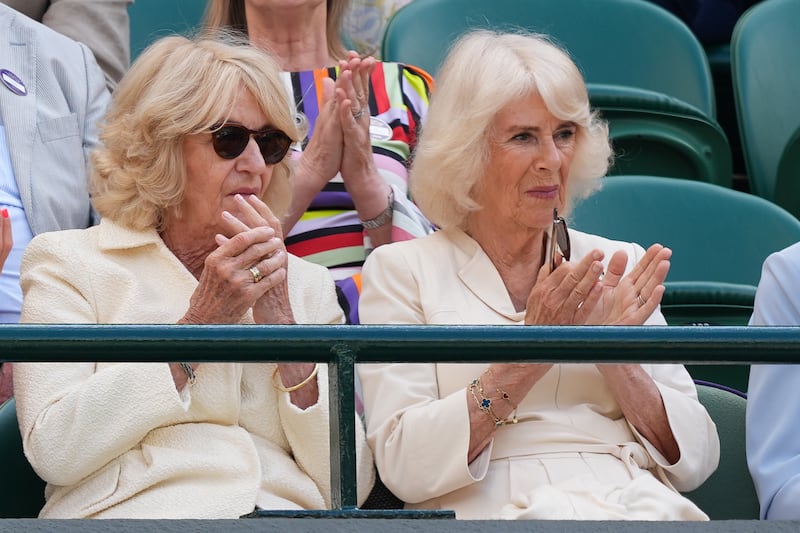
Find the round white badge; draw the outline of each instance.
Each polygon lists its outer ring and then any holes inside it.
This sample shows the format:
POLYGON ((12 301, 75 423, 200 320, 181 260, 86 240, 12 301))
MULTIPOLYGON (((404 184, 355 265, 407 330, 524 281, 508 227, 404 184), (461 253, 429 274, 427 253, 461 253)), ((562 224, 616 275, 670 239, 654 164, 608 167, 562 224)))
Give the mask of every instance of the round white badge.
POLYGON ((370 118, 370 125, 369 130, 371 139, 376 140, 388 140, 392 138, 392 129, 387 123, 380 119, 374 116, 370 118))

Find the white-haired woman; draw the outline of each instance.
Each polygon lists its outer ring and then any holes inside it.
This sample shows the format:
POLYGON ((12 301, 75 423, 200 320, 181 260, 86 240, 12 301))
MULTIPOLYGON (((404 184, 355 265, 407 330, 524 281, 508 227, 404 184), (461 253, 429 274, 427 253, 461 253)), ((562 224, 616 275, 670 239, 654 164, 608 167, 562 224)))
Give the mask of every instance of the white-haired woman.
MULTIPOLYGON (((607 169, 611 155, 606 124, 590 111, 585 82, 569 56, 543 36, 478 31, 459 40, 442 67, 412 170, 412 192, 424 214, 443 229, 429 237, 376 249, 365 264, 360 316, 372 323, 536 325, 553 324, 666 324, 659 310, 671 251, 657 244, 648 249, 568 229, 554 210, 566 215, 573 202, 594 190, 607 169)), ((368 436, 382 481, 411 507, 454 509, 458 518, 665 519, 708 519, 703 512, 677 491, 697 488, 717 467, 719 447, 715 426, 697 398, 693 382, 682 365, 595 364, 492 364, 408 364, 360 365, 368 436)), ((503 355, 487 352, 487 361, 503 355)))
MULTIPOLYGON (((169 37, 157 42, 141 55, 117 88, 102 131, 103 147, 94 153, 93 202, 103 221, 91 229, 40 234, 30 243, 23 260, 21 283, 24 294, 23 323, 251 324, 340 323, 344 320, 328 270, 287 254, 279 220, 291 201, 290 169, 284 156, 298 136, 275 62, 266 53, 239 43, 169 37)), ((26 456, 48 485, 41 518, 235 518, 257 509, 327 508, 331 504, 327 375, 324 367, 312 364, 166 363, 65 363, 15 365, 17 408, 26 456)), ((362 437, 359 448, 359 489, 365 497, 373 480, 371 456, 362 437)), ((232 355, 220 353, 219 362, 232 355)))

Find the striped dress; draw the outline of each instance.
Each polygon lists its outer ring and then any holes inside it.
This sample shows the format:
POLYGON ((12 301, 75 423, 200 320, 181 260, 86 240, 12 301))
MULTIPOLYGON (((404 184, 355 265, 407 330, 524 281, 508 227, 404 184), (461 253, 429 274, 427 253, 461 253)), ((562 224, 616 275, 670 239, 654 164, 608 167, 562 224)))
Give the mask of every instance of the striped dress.
MULTIPOLYGON (((370 131, 375 164, 378 171, 394 191, 392 241, 407 240, 428 234, 434 229, 408 197, 408 167, 411 154, 416 142, 421 119, 427 110, 432 82, 431 77, 422 70, 398 63, 378 62, 371 76, 369 107, 371 118, 370 131)), ((341 175, 337 174, 313 200, 310 206, 286 237, 285 241, 288 252, 312 262, 328 267, 336 283, 339 300, 349 323, 359 324, 357 304, 361 286, 360 275, 362 265, 372 248, 366 231, 361 225, 351 197, 345 189, 341 175)), ((299 115, 309 128, 300 150, 306 145, 313 132, 320 105, 322 79, 326 77, 336 78, 339 68, 283 73, 285 85, 293 97, 299 115)))

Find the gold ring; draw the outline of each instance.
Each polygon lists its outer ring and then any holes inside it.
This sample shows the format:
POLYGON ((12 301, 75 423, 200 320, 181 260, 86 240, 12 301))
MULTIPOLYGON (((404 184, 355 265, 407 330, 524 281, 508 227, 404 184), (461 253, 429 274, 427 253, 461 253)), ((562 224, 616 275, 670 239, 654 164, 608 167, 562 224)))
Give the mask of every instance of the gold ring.
POLYGON ((251 273, 253 279, 253 283, 258 283, 263 277, 262 273, 260 271, 256 265, 253 266, 249 268, 249 272, 251 273))
POLYGON ((637 301, 640 308, 646 304, 646 300, 643 299, 640 293, 638 296, 637 294, 637 301))
POLYGON ((353 116, 354 120, 357 120, 363 116, 364 112, 364 107, 360 108, 358 112, 354 113, 353 112, 353 116))

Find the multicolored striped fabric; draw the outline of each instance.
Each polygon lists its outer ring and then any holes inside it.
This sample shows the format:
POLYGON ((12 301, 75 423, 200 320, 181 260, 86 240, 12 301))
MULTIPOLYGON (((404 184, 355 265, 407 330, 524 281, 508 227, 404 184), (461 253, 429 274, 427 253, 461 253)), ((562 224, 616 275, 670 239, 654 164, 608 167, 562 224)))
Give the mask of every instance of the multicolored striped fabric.
MULTIPOLYGON (((392 241, 407 240, 428 234, 434 229, 409 198, 407 171, 410 157, 416 142, 421 119, 427 110, 432 83, 431 76, 419 69, 402 64, 378 62, 371 76, 369 105, 373 154, 376 166, 381 176, 393 187, 395 196, 392 230, 392 241)), ((309 208, 286 237, 285 242, 289 252, 312 262, 328 267, 336 282, 340 302, 350 323, 359 323, 357 302, 360 291, 360 270, 371 248, 368 235, 360 223, 352 199, 345 189, 341 175, 337 174, 314 199, 309 208)), ((298 111, 307 118, 308 132, 303 148, 313 133, 319 110, 321 95, 321 80, 327 77, 336 79, 339 67, 309 71, 284 73, 284 82, 294 99, 298 111)))

